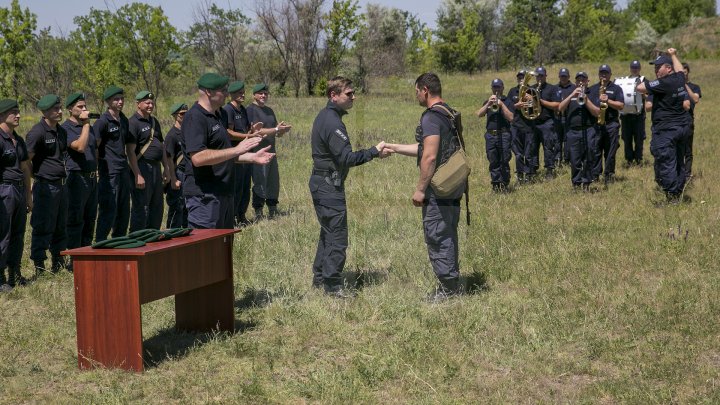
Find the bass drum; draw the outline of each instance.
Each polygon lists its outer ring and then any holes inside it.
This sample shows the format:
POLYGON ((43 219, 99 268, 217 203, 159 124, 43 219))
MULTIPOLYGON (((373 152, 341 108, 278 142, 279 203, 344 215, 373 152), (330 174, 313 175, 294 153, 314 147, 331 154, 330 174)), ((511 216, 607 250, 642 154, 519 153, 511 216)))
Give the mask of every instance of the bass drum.
POLYGON ((635 87, 644 80, 644 76, 639 77, 619 77, 614 80, 615 84, 622 88, 624 97, 624 107, 620 114, 640 114, 643 110, 644 106, 642 94, 637 92, 635 87))

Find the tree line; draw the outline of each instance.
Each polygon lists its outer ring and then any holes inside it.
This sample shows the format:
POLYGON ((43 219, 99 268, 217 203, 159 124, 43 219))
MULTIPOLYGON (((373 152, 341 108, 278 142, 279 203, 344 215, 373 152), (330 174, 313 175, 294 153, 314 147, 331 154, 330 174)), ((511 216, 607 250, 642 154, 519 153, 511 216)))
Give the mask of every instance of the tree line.
POLYGON ((238 80, 272 83, 275 93, 298 96, 323 94, 326 79, 337 74, 351 76, 363 91, 370 91, 368 77, 401 75, 409 71, 474 72, 491 69, 513 68, 561 62, 597 62, 612 58, 647 58, 670 30, 691 22, 693 18, 716 16, 714 0, 630 0, 626 9, 619 10, 614 0, 444 0, 437 11, 437 28, 433 30, 408 11, 372 4, 361 10, 356 0, 258 0, 255 4, 255 19, 240 9, 224 8, 209 0, 201 0, 193 6, 193 24, 185 31, 173 26, 161 8, 134 2, 113 10, 90 9, 87 15, 74 17, 75 28, 67 33, 53 33, 50 28, 38 28, 36 14, 13 0, 9 7, 0 9, 0 95, 31 102, 48 93, 67 94, 80 88, 97 101, 101 89, 110 84, 147 89, 159 94, 186 94, 194 89, 194 81, 203 71, 212 70, 238 80))

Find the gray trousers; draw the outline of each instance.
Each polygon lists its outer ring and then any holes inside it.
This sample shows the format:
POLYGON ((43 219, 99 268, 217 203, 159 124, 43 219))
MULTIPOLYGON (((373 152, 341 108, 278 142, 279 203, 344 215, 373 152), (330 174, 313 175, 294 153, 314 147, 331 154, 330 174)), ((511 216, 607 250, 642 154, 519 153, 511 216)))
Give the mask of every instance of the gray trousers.
POLYGON ((431 187, 427 188, 426 195, 426 201, 422 208, 422 212, 424 235, 430 261, 436 275, 441 282, 459 278, 458 227, 460 216, 460 199, 438 199, 434 194, 431 187))

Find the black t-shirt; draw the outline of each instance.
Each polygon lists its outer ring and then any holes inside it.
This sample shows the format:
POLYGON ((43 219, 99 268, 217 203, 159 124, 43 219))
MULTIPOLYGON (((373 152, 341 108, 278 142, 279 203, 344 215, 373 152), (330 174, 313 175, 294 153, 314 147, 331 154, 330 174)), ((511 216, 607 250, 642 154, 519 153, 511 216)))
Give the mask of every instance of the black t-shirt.
POLYGON ((177 162, 180 156, 182 156, 181 130, 174 126, 168 131, 168 132, 165 138, 164 145, 165 152, 166 156, 174 162, 178 170, 184 171, 185 167, 182 161, 178 166, 177 162))
MULTIPOLYGON (((595 125, 598 119, 591 114, 586 105, 579 105, 577 102, 577 97, 572 97, 566 110, 567 127, 574 130, 591 127, 595 125)), ((590 97, 587 94, 590 90, 585 88, 586 97, 590 97)))
MULTIPOLYGON (((566 98, 575 90, 576 86, 576 85, 571 82, 569 82, 564 86, 560 83, 556 86, 557 90, 557 95, 560 102, 564 100, 566 98)), ((557 114, 561 116, 566 115, 567 111, 566 110, 565 114, 561 113, 557 114)))
POLYGON ((652 116, 651 118, 654 129, 665 129, 680 126, 688 125, 690 121, 690 114, 683 107, 683 101, 689 97, 685 88, 685 76, 683 72, 676 72, 662 78, 651 81, 645 79, 645 86, 652 98, 652 116))
POLYGON ((522 115, 520 110, 515 108, 515 103, 519 102, 519 86, 514 86, 516 87, 511 88, 506 96, 506 100, 508 100, 508 106, 513 108, 510 109, 513 113, 513 117, 512 124, 516 126, 522 125, 521 116, 522 115))
POLYGON ((163 137, 159 121, 153 117, 145 118, 140 114, 136 112, 129 120, 129 135, 127 143, 136 143, 135 152, 139 159, 144 159, 150 161, 158 162, 162 160, 163 148, 163 137), (151 136, 152 131, 152 142, 141 158, 139 155, 142 149, 148 142, 151 136))
MULTIPOLYGON (((227 116, 226 128, 231 129, 236 132, 244 133, 248 133, 250 129, 250 125, 246 108, 241 105, 237 106, 240 108, 235 108, 232 103, 228 103, 223 108, 227 116)), ((237 145, 240 141, 231 138, 231 143, 233 146, 237 145)))
MULTIPOLYGON (((702 98, 702 96, 700 86, 691 82, 686 83, 690 89, 700 97, 698 98, 702 98)), ((690 98, 690 108, 689 112, 692 118, 693 117, 694 119, 694 111, 695 105, 694 101, 690 98)))
POLYGON ((233 180, 234 168, 234 158, 214 165, 197 167, 192 164, 192 154, 208 149, 218 150, 231 148, 230 140, 219 110, 215 112, 209 112, 196 102, 185 115, 181 131, 181 137, 180 141, 183 148, 185 167, 186 180, 183 187, 183 195, 188 196, 196 196, 204 194, 229 195, 234 192, 233 180))
POLYGON ((34 177, 48 181, 55 181, 60 180, 66 177, 65 162, 67 154, 67 134, 65 130, 61 125, 57 125, 56 129, 52 129, 42 118, 41 121, 33 126, 26 136, 28 153, 34 154, 32 159, 33 173, 34 177))
POLYGON ((72 121, 68 119, 61 125, 67 132, 68 158, 66 161, 66 170, 71 171, 95 172, 97 168, 96 152, 97 148, 96 142, 96 138, 93 127, 90 125, 89 132, 88 143, 83 153, 74 150, 70 145, 75 141, 79 139, 82 132, 83 125, 72 121))
MULTIPOLYGON (((552 102, 557 102, 561 101, 558 95, 557 87, 546 82, 539 86, 537 84, 536 87, 540 93, 540 99, 552 102)), ((554 116, 554 110, 545 106, 542 106, 540 116, 534 121, 537 123, 542 123, 546 121, 554 116)))
MULTIPOLYGON (((422 159, 423 153, 422 145, 425 139, 431 136, 440 136, 440 142, 436 164, 436 170, 443 163, 460 147, 459 142, 453 131, 450 120, 442 110, 434 109, 431 107, 424 112, 420 120, 420 124, 417 128, 416 133, 416 140, 419 144, 418 151, 418 167, 422 159)), ((451 199, 460 198, 464 192, 465 187, 459 187, 455 194, 444 198, 451 199)), ((449 109, 448 104, 441 104, 449 109)))
MULTIPOLYGON (((510 124, 503 115, 502 108, 499 108, 497 112, 493 112, 489 107, 487 113, 487 117, 486 128, 488 131, 493 130, 510 130, 510 124)), ((512 105, 512 100, 508 97, 501 97, 499 102, 501 102, 510 108, 512 105)))
MULTIPOLYGON (((249 105, 246 110, 250 124, 261 122, 263 123, 263 128, 274 128, 279 125, 273 110, 267 106, 261 107, 253 103, 249 105)), ((271 145, 270 152, 275 154, 275 142, 276 140, 274 135, 265 136, 256 150, 271 145)))
MULTIPOLYGON (((609 100, 624 102, 624 97, 622 88, 618 85, 611 81, 607 83, 605 92, 607 95, 609 100)), ((600 88, 600 84, 596 83, 588 88, 589 91, 588 96, 595 105, 599 107, 600 88)), ((619 121, 619 111, 613 108, 608 105, 608 107, 605 113, 605 119, 606 123, 617 122, 619 121)))
POLYGON ((0 129, 0 180, 17 181, 22 181, 24 177, 21 167, 21 163, 29 159, 28 151, 25 141, 13 131, 12 135, 9 135, 0 129), (13 144, 13 137, 15 140, 15 144, 13 144))
POLYGON ((119 173, 128 169, 127 154, 126 156, 125 146, 129 137, 128 132, 128 118, 120 111, 119 120, 115 120, 107 110, 95 123, 93 127, 95 133, 99 154, 99 169, 106 170, 111 174, 119 173))

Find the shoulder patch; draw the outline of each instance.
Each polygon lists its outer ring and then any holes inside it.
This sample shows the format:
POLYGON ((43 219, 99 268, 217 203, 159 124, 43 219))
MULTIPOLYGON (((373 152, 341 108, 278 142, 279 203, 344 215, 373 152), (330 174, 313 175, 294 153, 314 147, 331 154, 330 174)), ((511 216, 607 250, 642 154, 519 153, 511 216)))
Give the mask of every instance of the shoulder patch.
POLYGON ((650 87, 655 87, 659 85, 659 80, 652 80, 654 81, 650 81, 649 84, 650 87))
POLYGON ((348 141, 348 139, 346 135, 339 129, 337 129, 336 128, 335 133, 342 138, 344 141, 348 141))

